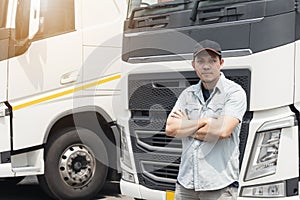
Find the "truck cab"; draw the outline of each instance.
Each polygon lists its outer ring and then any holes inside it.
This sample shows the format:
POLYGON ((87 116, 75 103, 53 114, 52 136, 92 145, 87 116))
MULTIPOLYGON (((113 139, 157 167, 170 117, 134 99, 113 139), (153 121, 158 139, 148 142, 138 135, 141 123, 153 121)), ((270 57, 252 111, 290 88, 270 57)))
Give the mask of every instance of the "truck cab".
POLYGON ((247 111, 243 118, 240 136, 240 173, 238 199, 267 199, 275 197, 279 199, 299 199, 299 149, 300 73, 299 53, 300 43, 300 12, 298 0, 231 0, 227 1, 219 0, 167 0, 163 1, 155 0, 130 0, 127 18, 124 25, 122 59, 122 113, 118 119, 122 132, 122 157, 121 161, 122 173, 121 190, 123 194, 144 199, 172 199, 180 162, 181 148, 181 139, 172 138, 165 135, 165 127, 166 119, 181 92, 190 85, 198 83, 199 79, 191 66, 193 48, 196 42, 206 39, 217 41, 222 47, 222 56, 225 61, 222 71, 226 77, 241 85, 247 95, 247 111))

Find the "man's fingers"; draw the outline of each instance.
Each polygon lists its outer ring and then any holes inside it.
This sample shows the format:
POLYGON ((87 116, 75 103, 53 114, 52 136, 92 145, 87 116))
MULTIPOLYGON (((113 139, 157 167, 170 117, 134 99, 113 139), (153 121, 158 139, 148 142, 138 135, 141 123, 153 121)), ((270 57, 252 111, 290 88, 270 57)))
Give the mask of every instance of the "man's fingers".
POLYGON ((186 118, 188 118, 187 114, 184 112, 182 112, 182 115, 186 118))
POLYGON ((181 114, 177 111, 176 111, 172 113, 171 112, 171 117, 178 118, 182 118, 181 114))
POLYGON ((179 119, 181 117, 177 116, 179 115, 171 114, 171 117, 174 118, 179 119))
POLYGON ((203 127, 202 129, 198 129, 194 135, 194 139, 195 138, 199 140, 206 141, 207 133, 207 132, 203 127))
POLYGON ((185 113, 180 107, 179 111, 183 118, 184 116, 185 119, 189 119, 188 115, 187 117, 186 111, 185 113))
POLYGON ((190 120, 189 119, 186 113, 180 108, 178 110, 171 113, 170 116, 174 118, 186 120, 190 120))
POLYGON ((193 136, 193 138, 197 139, 198 140, 204 141, 205 137, 205 136, 195 133, 193 136))
POLYGON ((207 130, 204 128, 200 129, 199 129, 195 132, 197 133, 194 133, 193 137, 198 140, 209 142, 213 142, 217 140, 218 140, 219 137, 215 135, 208 134, 207 130))

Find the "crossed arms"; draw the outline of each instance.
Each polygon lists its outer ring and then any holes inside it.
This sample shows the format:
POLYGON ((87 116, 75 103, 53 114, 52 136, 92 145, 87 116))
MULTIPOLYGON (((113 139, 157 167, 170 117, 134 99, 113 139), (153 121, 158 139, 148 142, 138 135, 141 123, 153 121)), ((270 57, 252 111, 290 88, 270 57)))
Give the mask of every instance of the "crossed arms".
POLYGON ((230 136, 233 131, 239 123, 240 121, 236 118, 229 116, 221 116, 217 118, 201 118, 197 120, 190 120, 184 111, 180 109, 170 114, 167 120, 166 129, 166 135, 174 137, 182 138, 190 136, 194 137, 196 139, 204 141, 214 141, 218 139, 224 139, 230 136))

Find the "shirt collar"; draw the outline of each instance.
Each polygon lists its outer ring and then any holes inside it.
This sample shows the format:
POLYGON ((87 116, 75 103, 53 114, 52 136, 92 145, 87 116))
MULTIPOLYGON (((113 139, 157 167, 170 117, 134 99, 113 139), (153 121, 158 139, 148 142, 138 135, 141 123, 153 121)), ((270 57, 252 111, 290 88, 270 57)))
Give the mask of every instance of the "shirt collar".
POLYGON ((223 86, 225 79, 225 77, 223 73, 221 71, 220 73, 220 77, 216 85, 214 90, 217 90, 222 93, 224 92, 224 84, 223 86))
MULTIPOLYGON (((221 71, 220 73, 220 77, 214 89, 213 90, 212 94, 215 94, 213 93, 218 92, 223 93, 224 91, 224 87, 223 85, 225 78, 224 74, 221 71)), ((196 86, 193 91, 196 96, 202 100, 204 100, 204 98, 202 92, 201 83, 202 81, 201 80, 194 86, 196 86)))

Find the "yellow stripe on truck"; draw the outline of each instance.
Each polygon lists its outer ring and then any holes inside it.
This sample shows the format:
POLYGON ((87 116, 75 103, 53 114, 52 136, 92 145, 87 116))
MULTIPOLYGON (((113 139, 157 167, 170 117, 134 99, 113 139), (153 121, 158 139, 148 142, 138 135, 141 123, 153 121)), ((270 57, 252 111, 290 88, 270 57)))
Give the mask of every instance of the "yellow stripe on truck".
POLYGON ((70 94, 86 89, 94 87, 98 85, 99 85, 121 78, 121 75, 119 74, 113 76, 101 79, 97 81, 81 86, 71 89, 61 92, 41 98, 31 101, 18 105, 12 107, 13 111, 14 111, 30 106, 47 101, 64 96, 70 94))

